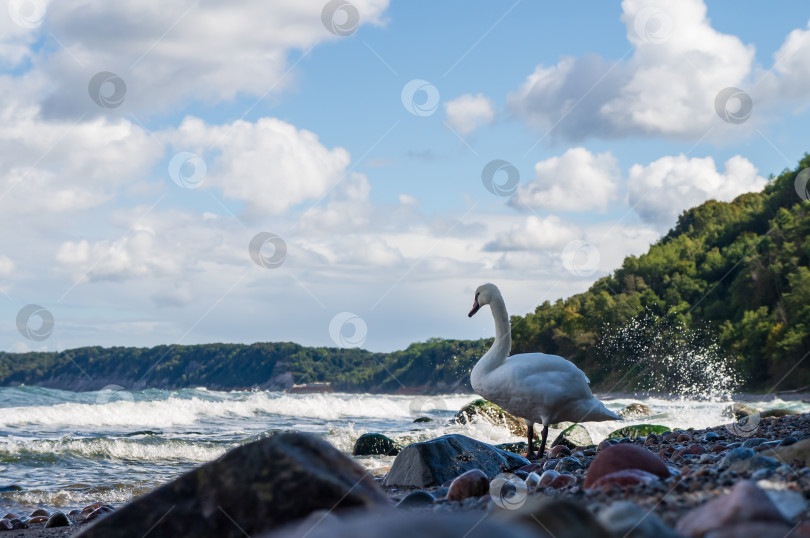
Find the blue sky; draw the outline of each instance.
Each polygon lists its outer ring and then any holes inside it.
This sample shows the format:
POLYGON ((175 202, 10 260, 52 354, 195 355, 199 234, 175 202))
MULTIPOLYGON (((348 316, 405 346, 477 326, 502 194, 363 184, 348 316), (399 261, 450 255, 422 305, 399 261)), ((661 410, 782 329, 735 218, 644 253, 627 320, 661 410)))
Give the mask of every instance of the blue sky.
POLYGON ((761 189, 770 174, 795 165, 805 151, 810 81, 810 10, 800 1, 768 5, 696 0, 557 3, 525 2, 390 2, 386 0, 274 2, 244 0, 219 6, 190 1, 87 1, 73 6, 34 0, 14 0, 0 16, 0 112, 0 219, 5 230, 0 250, 0 345, 4 350, 63 349, 87 345, 150 345, 178 343, 281 341, 392 350, 429 337, 478 338, 493 334, 488 317, 466 318, 475 286, 488 280, 501 286, 511 313, 524 314, 543 301, 567 297, 614 270, 626 255, 639 254, 676 223, 680 211, 709 199, 730 200, 741 193, 761 189), (482 172, 493 159, 507 162, 520 177, 519 186, 499 197, 483 187, 482 172), (436 106, 416 116, 405 105, 423 106, 427 92, 403 101, 403 87, 422 79, 436 106), (323 25, 324 12, 340 17, 358 15, 358 25, 337 36, 323 25), (279 237, 285 252, 247 246, 263 231, 279 237), (100 71, 105 83, 94 91, 89 82, 100 71), (108 101, 118 83, 121 101, 108 101), (29 316, 31 303, 46 314, 29 316))

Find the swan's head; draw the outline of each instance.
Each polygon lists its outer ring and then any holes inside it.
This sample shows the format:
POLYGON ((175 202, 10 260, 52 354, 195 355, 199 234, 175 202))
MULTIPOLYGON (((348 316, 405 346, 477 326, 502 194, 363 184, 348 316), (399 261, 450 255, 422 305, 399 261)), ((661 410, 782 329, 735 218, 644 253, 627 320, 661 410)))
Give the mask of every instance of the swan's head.
POLYGON ((494 284, 488 283, 480 286, 476 289, 475 296, 475 300, 473 306, 468 315, 468 317, 472 317, 482 306, 490 304, 493 299, 501 296, 499 289, 494 284))

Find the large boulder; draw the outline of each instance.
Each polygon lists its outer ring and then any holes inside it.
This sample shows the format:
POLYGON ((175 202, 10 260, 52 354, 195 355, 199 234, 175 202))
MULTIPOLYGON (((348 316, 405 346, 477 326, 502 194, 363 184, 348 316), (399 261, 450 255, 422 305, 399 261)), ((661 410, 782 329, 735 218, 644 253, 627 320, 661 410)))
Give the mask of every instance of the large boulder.
POLYGON ((459 476, 465 472, 474 469, 480 469, 491 479, 503 472, 529 464, 527 459, 515 454, 459 434, 452 434, 423 442, 411 444, 403 449, 394 461, 391 469, 384 479, 385 486, 411 486, 420 488, 442 484, 459 476))
POLYGON ((390 504, 367 471, 326 442, 312 435, 293 433, 281 433, 234 449, 219 458, 187 473, 109 514, 87 528, 79 535, 86 538, 143 536, 148 533, 153 536, 189 537, 210 536, 241 538, 247 534, 253 535, 305 516, 318 509, 362 508, 390 504))
POLYGON ((507 428, 514 435, 522 437, 527 437, 527 427, 524 420, 509 413, 498 406, 484 399, 478 399, 469 403, 458 412, 454 418, 455 423, 464 424, 480 421, 507 428))
POLYGON ((624 419, 632 419, 650 416, 654 413, 651 408, 641 403, 630 403, 617 413, 624 419))

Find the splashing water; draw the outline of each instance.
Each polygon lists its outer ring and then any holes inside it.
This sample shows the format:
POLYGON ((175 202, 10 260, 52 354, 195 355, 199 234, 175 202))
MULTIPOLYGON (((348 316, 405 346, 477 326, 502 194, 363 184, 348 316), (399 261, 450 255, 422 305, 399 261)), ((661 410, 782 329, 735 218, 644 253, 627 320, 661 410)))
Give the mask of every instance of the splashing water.
POLYGON ((712 336, 705 332, 689 330, 683 324, 659 317, 648 311, 644 315, 636 318, 615 330, 608 326, 599 345, 601 354, 605 356, 612 371, 621 370, 625 373, 615 383, 615 388, 611 390, 631 388, 638 391, 669 395, 677 398, 693 400, 728 401, 739 384, 739 379, 712 336))

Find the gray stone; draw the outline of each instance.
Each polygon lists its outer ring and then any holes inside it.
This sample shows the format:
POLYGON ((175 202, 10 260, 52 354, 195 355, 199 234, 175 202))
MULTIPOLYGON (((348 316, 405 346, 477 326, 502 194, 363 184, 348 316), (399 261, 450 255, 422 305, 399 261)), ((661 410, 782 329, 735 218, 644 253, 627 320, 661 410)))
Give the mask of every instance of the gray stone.
POLYGON ((738 447, 730 450, 719 464, 719 469, 726 469, 733 463, 753 457, 755 454, 754 450, 750 448, 738 447))
POLYGON ((404 448, 396 458, 384 481, 385 486, 409 486, 421 488, 445 483, 472 469, 480 469, 491 479, 503 472, 529 464, 527 459, 507 451, 501 450, 491 445, 457 434, 443 436, 432 440, 412 444, 404 448))
POLYGON ((678 538, 680 535, 670 528, 653 512, 643 509, 629 501, 617 501, 599 513, 597 519, 607 531, 616 537, 639 538, 678 538))
POLYGON ((729 465, 728 469, 739 472, 752 471, 763 469, 776 469, 780 464, 779 460, 758 454, 754 456, 743 460, 737 461, 729 465))
POLYGON ((750 438, 742 443, 742 447, 747 448, 753 448, 759 445, 768 441, 768 439, 764 438, 750 438))
POLYGON ((429 492, 418 490, 410 493, 403 498, 396 506, 398 508, 409 508, 427 506, 431 505, 435 502, 435 498, 429 492))
POLYGON ((704 441, 708 442, 715 441, 719 440, 719 436, 717 433, 713 432, 708 432, 703 436, 704 441))
POLYGON ((585 466, 577 459, 569 456, 564 458, 560 460, 554 468, 554 470, 561 473, 566 472, 572 472, 576 470, 581 469, 585 466))
POLYGON ((554 447, 561 444, 571 449, 581 446, 588 446, 594 444, 587 430, 582 426, 578 424, 573 424, 561 432, 553 442, 550 447, 554 447))
POLYGON ((142 536, 149 532, 151 536, 170 536, 174 538, 209 536, 240 538, 247 534, 254 535, 308 515, 317 509, 336 510, 390 505, 370 474, 327 442, 312 435, 296 433, 281 433, 233 449, 217 459, 188 472, 90 524, 80 535, 85 538, 142 536))

